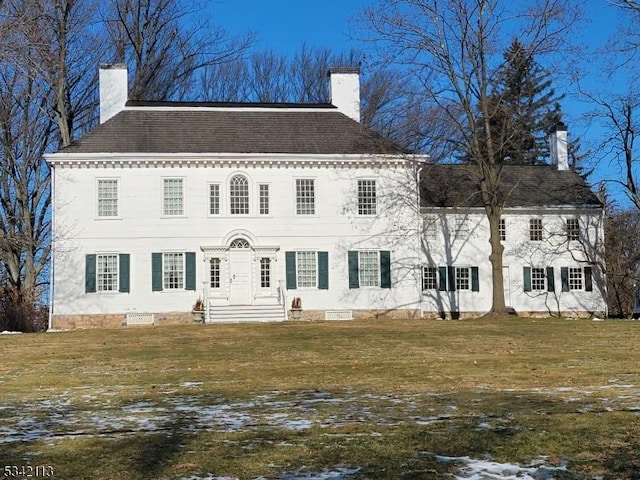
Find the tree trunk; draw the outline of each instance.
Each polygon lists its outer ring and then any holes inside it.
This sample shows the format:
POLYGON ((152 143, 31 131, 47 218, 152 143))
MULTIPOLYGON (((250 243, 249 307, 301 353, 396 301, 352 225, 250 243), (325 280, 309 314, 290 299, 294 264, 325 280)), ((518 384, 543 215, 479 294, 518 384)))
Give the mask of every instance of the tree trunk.
POLYGON ((499 229, 500 219, 501 217, 500 212, 493 212, 487 211, 487 217, 489 221, 490 229, 490 233, 489 242, 491 246, 491 252, 489 258, 491 264, 493 289, 492 287, 492 304, 491 309, 487 315, 501 315, 507 313, 505 302, 503 272, 503 254, 504 248, 501 242, 499 229))

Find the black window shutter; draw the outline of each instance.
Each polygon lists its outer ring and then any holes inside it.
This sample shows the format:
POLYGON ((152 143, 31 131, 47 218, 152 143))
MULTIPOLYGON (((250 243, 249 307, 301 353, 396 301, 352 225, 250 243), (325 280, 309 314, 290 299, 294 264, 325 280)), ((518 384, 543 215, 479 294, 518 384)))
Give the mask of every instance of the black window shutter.
POLYGON ((96 254, 85 255, 85 293, 92 293, 96 292, 96 254))
POLYGON ((447 266, 448 287, 448 291, 455 291, 456 287, 455 271, 455 267, 451 266, 447 266))
POLYGON ((585 287, 585 291, 593 291, 592 271, 592 267, 584 267, 585 287))
POLYGON ((119 292, 126 293, 130 292, 130 254, 119 254, 119 292))
POLYGON ((391 272, 390 255, 390 251, 380 251, 380 272, 381 276, 380 285, 381 288, 391 288, 391 272))
POLYGON ((547 267, 546 270, 547 287, 547 291, 552 292, 556 291, 555 290, 555 285, 554 268, 552 267, 547 267))
POLYGON ((152 291, 163 291, 163 282, 162 259, 162 253, 152 253, 152 291))
POLYGON ((359 259, 357 251, 348 251, 348 263, 349 285, 349 289, 359 288, 359 259))
POLYGON ((318 289, 329 289, 328 266, 328 252, 318 252, 318 289))
POLYGON ((438 287, 439 291, 446 291, 447 289, 447 267, 441 266, 439 267, 438 268, 438 273, 439 277, 438 282, 438 287))
POLYGON ((567 293, 570 289, 569 288, 569 280, 568 267, 561 267, 561 275, 562 291, 567 293))
POLYGON ((289 251, 285 253, 285 259, 286 281, 286 287, 289 291, 297 288, 296 279, 296 252, 289 251))
POLYGON ((196 256, 195 252, 185 252, 185 289, 195 291, 196 289, 196 256))
POLYGON ((479 271, 478 267, 471 267, 471 283, 472 291, 474 292, 478 292, 479 290, 479 271))
POLYGON ((524 291, 529 293, 532 289, 531 274, 531 267, 527 266, 523 266, 523 279, 524 291))

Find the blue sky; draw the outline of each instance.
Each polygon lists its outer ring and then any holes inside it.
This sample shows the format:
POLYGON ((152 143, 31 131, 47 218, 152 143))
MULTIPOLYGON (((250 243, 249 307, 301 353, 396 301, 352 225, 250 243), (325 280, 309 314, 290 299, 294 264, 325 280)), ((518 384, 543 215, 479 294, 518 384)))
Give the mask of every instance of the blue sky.
MULTIPOLYGON (((364 7, 377 4, 375 0, 211 0, 211 6, 214 22, 234 34, 241 34, 252 30, 257 36, 256 50, 273 50, 278 53, 290 54, 298 50, 304 42, 311 47, 327 47, 337 52, 353 49, 363 49, 363 45, 349 35, 353 27, 352 20, 364 7)), ((565 120, 568 124, 570 137, 580 137, 582 148, 595 149, 600 142, 604 133, 597 122, 589 122, 584 119, 584 115, 592 106, 575 96, 576 84, 564 78, 555 84, 556 90, 568 94, 562 103, 565 120)), ((578 36, 579 41, 591 47, 604 45, 608 37, 616 32, 618 11, 606 0, 587 0, 580 3, 587 21, 578 36)), ((602 58, 593 53, 585 54, 583 67, 590 73, 583 79, 582 87, 587 89, 626 88, 626 83, 619 78, 604 79, 602 58)), ((589 181, 594 182, 616 175, 616 167, 601 161, 589 181)), ((618 193, 615 198, 622 199, 618 193)))

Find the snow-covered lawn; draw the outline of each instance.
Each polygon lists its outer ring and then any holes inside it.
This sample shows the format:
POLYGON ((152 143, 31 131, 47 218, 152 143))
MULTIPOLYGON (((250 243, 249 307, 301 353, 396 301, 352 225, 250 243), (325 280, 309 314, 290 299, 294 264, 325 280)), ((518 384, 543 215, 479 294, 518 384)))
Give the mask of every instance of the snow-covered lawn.
MULTIPOLYGON (((117 387, 86 395, 81 392, 71 392, 59 397, 44 397, 28 405, 0 404, 0 444, 43 441, 51 445, 68 438, 118 438, 139 434, 169 434, 179 424, 186 435, 206 431, 221 432, 257 432, 267 429, 281 429, 292 431, 319 429, 328 437, 348 434, 337 433, 335 429, 368 425, 369 431, 363 435, 383 436, 385 428, 406 424, 424 425, 443 424, 461 419, 474 421, 477 430, 499 430, 510 426, 512 419, 485 413, 473 415, 466 409, 462 414, 458 405, 443 400, 447 394, 429 394, 378 395, 349 392, 335 393, 320 391, 286 392, 276 391, 261 394, 244 401, 229 401, 222 397, 199 393, 201 382, 180 383, 180 386, 193 390, 192 394, 174 395, 176 385, 157 386, 160 400, 145 400, 122 404, 114 401, 118 396, 117 387)), ((530 390, 511 390, 505 393, 518 396, 533 395, 561 402, 576 413, 621 411, 640 412, 640 386, 611 379, 607 385, 584 388, 538 388, 530 390)), ((456 465, 457 474, 443 478, 482 480, 498 479, 537 480, 553 479, 555 472, 568 470, 564 459, 534 458, 525 465, 496 462, 489 458, 448 457, 435 452, 418 452, 422 455, 432 455, 439 463, 456 465)), ((338 466, 316 472, 300 470, 282 472, 278 480, 344 480, 354 478, 361 469, 359 465, 338 466)), ((235 477, 185 476, 180 480, 220 480, 235 477)), ((254 448, 249 444, 241 447, 246 450, 254 448)), ((479 397, 486 392, 478 390, 479 397)))

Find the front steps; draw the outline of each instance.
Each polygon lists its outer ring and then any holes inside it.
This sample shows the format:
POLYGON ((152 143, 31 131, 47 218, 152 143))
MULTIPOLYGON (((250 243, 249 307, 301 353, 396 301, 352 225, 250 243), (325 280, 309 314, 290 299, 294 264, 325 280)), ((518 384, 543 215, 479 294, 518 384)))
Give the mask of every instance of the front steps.
POLYGON ((243 306, 209 305, 209 317, 206 323, 237 322, 273 322, 285 320, 285 314, 283 306, 278 304, 269 304, 267 305, 249 305, 243 306))

